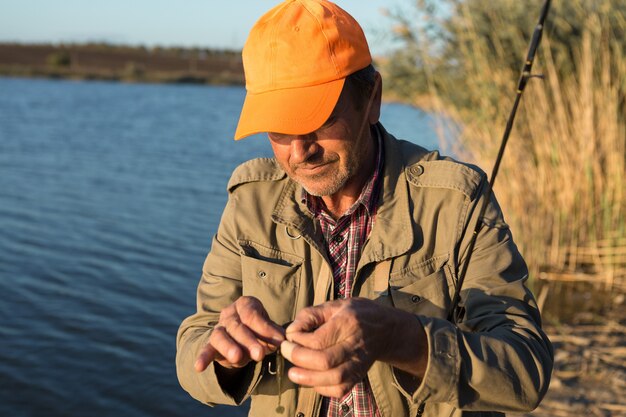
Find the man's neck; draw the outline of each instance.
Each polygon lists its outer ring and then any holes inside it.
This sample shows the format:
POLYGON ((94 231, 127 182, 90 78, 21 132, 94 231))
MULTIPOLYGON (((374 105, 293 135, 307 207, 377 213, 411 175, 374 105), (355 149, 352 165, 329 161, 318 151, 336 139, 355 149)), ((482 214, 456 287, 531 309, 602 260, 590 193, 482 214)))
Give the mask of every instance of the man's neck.
POLYGON ((321 197, 326 207, 326 211, 330 214, 332 218, 336 220, 340 218, 358 199, 360 192, 355 195, 349 194, 345 194, 342 192, 338 192, 331 196, 327 196, 321 197))

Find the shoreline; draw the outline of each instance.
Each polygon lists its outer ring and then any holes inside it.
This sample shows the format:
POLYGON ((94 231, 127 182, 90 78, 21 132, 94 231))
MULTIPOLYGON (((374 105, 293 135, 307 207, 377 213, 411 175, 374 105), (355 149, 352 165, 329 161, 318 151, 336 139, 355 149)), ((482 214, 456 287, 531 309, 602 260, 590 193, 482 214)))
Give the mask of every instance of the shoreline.
POLYGON ((139 77, 126 76, 115 74, 108 74, 104 72, 73 72, 51 71, 43 71, 31 68, 15 67, 0 67, 0 77, 30 79, 66 80, 81 81, 107 81, 125 83, 169 84, 189 84, 223 86, 242 86, 246 85, 237 78, 218 76, 210 76, 184 73, 178 74, 167 73, 163 74, 157 73, 149 74, 139 77))
POLYGON ((243 68, 240 51, 188 48, 135 47, 105 44, 73 44, 67 45, 0 43, 0 76, 32 78, 120 81, 129 82, 198 84, 221 85, 244 85, 243 68))

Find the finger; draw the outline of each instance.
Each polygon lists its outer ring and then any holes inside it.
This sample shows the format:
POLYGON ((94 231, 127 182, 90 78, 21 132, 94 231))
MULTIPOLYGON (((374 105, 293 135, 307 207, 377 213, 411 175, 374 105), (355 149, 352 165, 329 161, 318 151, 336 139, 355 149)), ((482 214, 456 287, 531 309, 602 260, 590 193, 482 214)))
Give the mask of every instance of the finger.
POLYGON ((195 372, 203 372, 213 360, 215 360, 218 355, 217 350, 209 343, 203 348, 203 349, 198 356, 194 365, 195 372))
POLYGON ((344 337, 344 330, 339 321, 334 319, 330 320, 311 332, 304 331, 300 332, 289 332, 287 336, 287 340, 302 346, 317 350, 324 350, 340 342, 344 337))
POLYGON ((258 339, 256 334, 245 324, 238 320, 232 320, 225 324, 225 327, 228 334, 233 340, 246 350, 248 354, 253 360, 258 361, 262 360, 265 355, 265 351, 267 345, 258 339))
POLYGON ((291 333, 309 332, 313 331, 325 323, 329 319, 332 314, 332 307, 331 303, 325 303, 320 305, 305 308, 298 313, 292 323, 286 328, 286 336, 289 340, 291 333))
POLYGON ((276 345, 272 343, 268 343, 260 339, 257 339, 257 342, 262 346, 263 350, 263 356, 266 356, 277 351, 280 345, 280 344, 276 345))
POLYGON ((289 379, 296 384, 305 386, 316 387, 327 387, 339 385, 347 385, 351 387, 365 377, 354 370, 352 366, 345 364, 338 367, 324 371, 318 371, 306 369, 298 367, 293 367, 289 369, 288 374, 289 379))
POLYGON ((285 339, 285 332, 282 327, 270 320, 266 310, 258 299, 251 297, 241 297, 236 306, 236 310, 241 322, 245 324, 255 335, 259 339, 267 343, 276 347, 285 339))
POLYGON ((345 383, 347 384, 343 384, 331 386, 320 386, 314 387, 314 390, 321 395, 326 397, 337 398, 342 398, 351 391, 355 384, 345 383))
POLYGON ((318 350, 298 345, 289 341, 286 341, 281 344, 281 354, 290 362, 295 366, 311 370, 324 371, 337 367, 348 360, 350 354, 344 345, 335 345, 323 350, 318 350))
POLYGON ((282 327, 268 319, 256 314, 251 317, 243 318, 244 323, 256 334, 257 338, 277 348, 284 339, 285 341, 285 331, 282 327))
POLYGON ((342 341, 348 337, 353 337, 350 324, 352 322, 351 317, 344 314, 346 310, 336 303, 326 303, 316 311, 312 311, 302 315, 302 322, 308 319, 310 323, 319 323, 316 328, 311 331, 305 331, 306 327, 301 327, 304 331, 296 331, 296 329, 288 329, 287 339, 300 345, 314 349, 321 350, 326 349, 342 341))
POLYGON ((212 346, 223 359, 219 361, 221 365, 229 368, 232 367, 241 367, 246 365, 250 360, 249 352, 239 343, 235 340, 223 326, 218 326, 214 328, 209 340, 212 346))

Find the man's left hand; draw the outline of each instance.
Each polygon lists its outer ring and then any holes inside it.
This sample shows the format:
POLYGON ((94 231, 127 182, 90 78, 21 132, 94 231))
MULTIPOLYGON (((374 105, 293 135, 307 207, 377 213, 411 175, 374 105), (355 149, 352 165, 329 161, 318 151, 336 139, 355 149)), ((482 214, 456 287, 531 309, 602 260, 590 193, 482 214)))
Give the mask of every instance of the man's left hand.
POLYGON ((299 312, 294 321, 286 330, 286 340, 281 346, 281 352, 294 366, 288 371, 288 376, 294 383, 314 387, 320 395, 342 398, 357 383, 363 380, 374 361, 381 360, 417 376, 422 376, 425 369, 427 348, 426 337, 420 323, 411 314, 395 309, 383 306, 370 300, 358 298, 331 301, 317 306, 306 308, 299 312))

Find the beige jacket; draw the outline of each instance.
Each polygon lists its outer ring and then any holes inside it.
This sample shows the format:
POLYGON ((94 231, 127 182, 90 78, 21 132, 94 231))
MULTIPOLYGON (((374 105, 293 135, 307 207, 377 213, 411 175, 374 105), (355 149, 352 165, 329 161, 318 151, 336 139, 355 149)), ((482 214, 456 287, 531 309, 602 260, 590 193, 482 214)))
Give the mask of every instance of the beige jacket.
MULTIPOLYGON (((478 216, 477 202, 485 196, 486 176, 475 168, 447 159, 413 144, 395 139, 379 126, 384 136, 385 158, 383 188, 375 224, 358 263, 353 296, 366 297, 414 313, 424 326, 429 344, 428 366, 422 384, 413 392, 407 392, 398 382, 391 366, 376 361, 367 375, 382 417, 415 416, 423 402, 423 416, 492 415, 488 413, 462 413, 461 410, 527 411, 536 407, 547 390, 553 362, 552 346, 540 327, 540 317, 534 298, 525 285, 527 268, 515 245, 495 199, 491 202, 484 218, 462 291, 463 319, 456 325, 445 319, 453 292, 457 275, 478 216), (389 295, 374 291, 373 269, 383 260, 391 260, 388 278, 389 295)), ((193 368, 198 352, 205 343, 221 310, 242 295, 252 295, 262 301, 271 319, 280 324, 291 321, 298 310, 313 304, 314 292, 323 263, 327 262, 319 228, 305 206, 300 201, 301 187, 289 179, 273 159, 254 159, 235 169, 228 186, 229 198, 210 252, 206 259, 197 294, 197 312, 182 322, 177 337, 177 374, 182 387, 198 400, 207 404, 240 404, 251 396, 250 416, 295 416, 298 390, 287 378, 283 378, 282 413, 276 412, 278 388, 276 378, 268 372, 270 357, 260 363, 250 364, 241 380, 229 389, 217 378, 213 364, 200 375, 193 368)))

